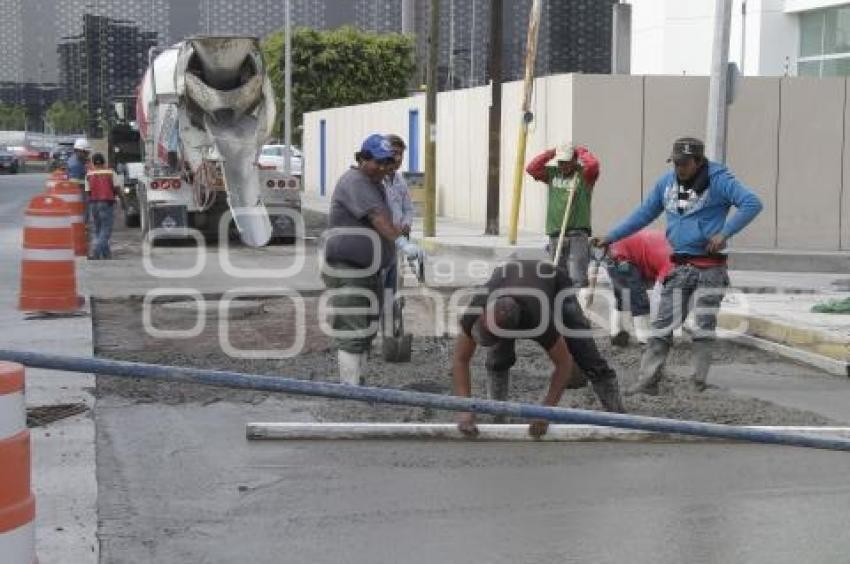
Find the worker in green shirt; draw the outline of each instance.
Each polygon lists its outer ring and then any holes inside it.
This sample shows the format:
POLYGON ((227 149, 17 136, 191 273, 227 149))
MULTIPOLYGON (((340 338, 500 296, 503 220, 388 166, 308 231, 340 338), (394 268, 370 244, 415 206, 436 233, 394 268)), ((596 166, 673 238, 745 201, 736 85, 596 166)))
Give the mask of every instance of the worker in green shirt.
POLYGON ((549 188, 546 224, 546 233, 550 238, 550 250, 553 260, 557 249, 563 221, 568 205, 570 205, 570 214, 567 220, 559 265, 566 269, 575 287, 588 287, 589 241, 591 234, 591 209, 592 191, 599 174, 599 161, 586 147, 567 144, 554 149, 547 150, 533 159, 526 168, 527 173, 536 180, 547 184, 549 188))

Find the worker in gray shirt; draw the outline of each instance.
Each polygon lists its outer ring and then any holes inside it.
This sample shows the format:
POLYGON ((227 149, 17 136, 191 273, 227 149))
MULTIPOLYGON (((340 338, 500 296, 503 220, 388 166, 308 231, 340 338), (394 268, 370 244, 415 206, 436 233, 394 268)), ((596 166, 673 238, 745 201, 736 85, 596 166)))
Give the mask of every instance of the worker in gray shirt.
POLYGON ((338 180, 331 199, 328 227, 324 237, 324 261, 322 276, 327 288, 336 291, 330 300, 334 343, 338 351, 340 383, 361 385, 371 343, 376 333, 381 291, 380 273, 393 264, 397 247, 409 259, 417 259, 420 253, 419 248, 402 236, 402 231, 394 225, 386 194, 382 182, 393 166, 394 156, 390 143, 383 135, 373 134, 366 138, 356 156, 357 166, 345 172, 338 180))

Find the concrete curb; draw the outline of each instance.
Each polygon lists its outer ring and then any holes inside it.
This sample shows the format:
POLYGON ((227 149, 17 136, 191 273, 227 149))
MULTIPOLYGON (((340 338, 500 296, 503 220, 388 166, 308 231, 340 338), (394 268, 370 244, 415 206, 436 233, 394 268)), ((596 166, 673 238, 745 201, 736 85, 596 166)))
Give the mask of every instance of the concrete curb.
POLYGON ((719 329, 718 334, 721 338, 728 339, 743 345, 779 355, 787 359, 820 369, 831 375, 850 378, 850 362, 838 360, 828 357, 761 338, 746 334, 741 334, 719 329))
MULTIPOLYGON (((255 422, 246 424, 246 439, 251 440, 457 440, 487 442, 499 441, 506 442, 540 441, 547 442, 580 442, 603 441, 632 442, 716 442, 720 440, 696 436, 654 432, 589 425, 552 424, 544 437, 535 439, 528 435, 528 424, 478 424, 479 434, 475 439, 467 438, 459 432, 455 424, 447 423, 306 423, 302 422, 268 423, 255 422)), ((850 438, 850 427, 755 426, 745 426, 746 429, 790 432, 837 438, 850 438)))
POLYGON ((753 315, 743 315, 725 312, 721 312, 718 317, 718 326, 723 329, 730 330, 736 330, 741 326, 745 327, 746 336, 765 340, 779 345, 783 345, 808 354, 799 355, 801 359, 821 357, 834 361, 845 367, 841 375, 848 375, 847 367, 850 356, 850 339, 845 339, 818 329, 790 325, 786 323, 753 315))

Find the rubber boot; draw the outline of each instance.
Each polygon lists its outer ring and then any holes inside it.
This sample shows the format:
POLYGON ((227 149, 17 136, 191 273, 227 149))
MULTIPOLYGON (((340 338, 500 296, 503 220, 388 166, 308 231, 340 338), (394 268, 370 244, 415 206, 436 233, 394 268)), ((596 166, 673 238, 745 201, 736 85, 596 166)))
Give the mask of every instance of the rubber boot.
POLYGON ((363 384, 362 370, 365 366, 365 360, 368 353, 351 353, 340 349, 338 352, 339 376, 339 380, 341 384, 346 384, 355 386, 359 386, 363 384))
POLYGON ((627 329, 630 313, 621 311, 614 309, 612 313, 611 322, 611 344, 618 347, 626 347, 629 343, 629 334, 627 329))
POLYGON ((636 340, 643 345, 647 345, 650 333, 649 315, 643 315, 639 316, 636 316, 632 318, 636 340))
POLYGON ((694 372, 691 379, 692 385, 696 391, 701 392, 707 388, 707 378, 712 359, 712 353, 713 341, 702 339, 693 341, 694 372))
MULTIPOLYGON (((489 399, 499 401, 507 401, 510 385, 510 370, 494 371, 488 370, 486 390, 489 399)), ((502 424, 506 422, 506 416, 502 415, 494 415, 493 418, 494 423, 502 424)))
POLYGON ((614 377, 594 380, 591 384, 595 394, 606 411, 617 413, 625 413, 617 379, 615 375, 614 377))
POLYGON ((626 395, 633 395, 639 393, 654 395, 658 394, 658 384, 662 376, 663 367, 669 351, 670 345, 665 339, 657 338, 650 338, 642 356, 638 382, 626 390, 626 395))

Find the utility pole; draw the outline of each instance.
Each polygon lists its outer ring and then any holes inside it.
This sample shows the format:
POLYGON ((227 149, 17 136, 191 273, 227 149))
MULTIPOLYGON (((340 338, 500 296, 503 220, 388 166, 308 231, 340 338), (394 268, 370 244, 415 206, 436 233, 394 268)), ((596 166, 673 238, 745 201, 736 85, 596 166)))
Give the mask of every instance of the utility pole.
POLYGON ((489 58, 488 65, 491 84, 491 104, 489 110, 489 124, 488 167, 486 216, 485 235, 499 235, 500 197, 500 151, 502 84, 502 28, 504 0, 490 0, 490 19, 489 58))
POLYGON ((514 176, 513 195, 508 238, 510 244, 515 244, 517 239, 518 219, 522 194, 522 180, 525 157, 528 128, 533 116, 530 111, 531 98, 533 89, 534 71, 536 56, 539 25, 541 10, 541 0, 533 0, 529 21, 526 52, 523 99, 521 111, 521 121, 518 140, 514 176))
POLYGON ((725 163, 727 111, 728 97, 728 84, 729 71, 728 67, 731 20, 732 0, 716 0, 715 12, 712 61, 710 81, 706 130, 706 155, 709 159, 725 163))
POLYGON ((613 11, 612 26, 613 33, 612 40, 612 57, 611 74, 630 74, 630 50, 631 38, 632 6, 628 4, 619 3, 612 6, 613 11))
POLYGON ((425 204, 424 237, 436 237, 436 146, 437 126, 436 122, 437 78, 439 28, 439 0, 430 0, 430 9, 428 49, 427 87, 426 102, 426 116, 427 128, 425 146, 425 204))
POLYGON ((285 107, 284 118, 284 174, 288 177, 291 173, 291 124, 292 120, 291 73, 292 60, 291 55, 291 4, 290 0, 285 0, 285 43, 284 54, 285 62, 284 85, 284 103, 285 107))

